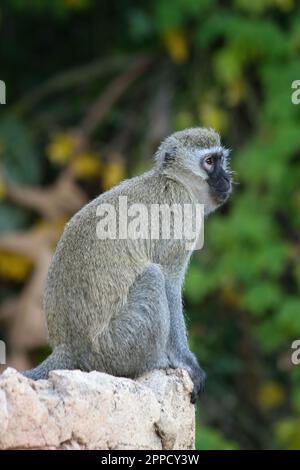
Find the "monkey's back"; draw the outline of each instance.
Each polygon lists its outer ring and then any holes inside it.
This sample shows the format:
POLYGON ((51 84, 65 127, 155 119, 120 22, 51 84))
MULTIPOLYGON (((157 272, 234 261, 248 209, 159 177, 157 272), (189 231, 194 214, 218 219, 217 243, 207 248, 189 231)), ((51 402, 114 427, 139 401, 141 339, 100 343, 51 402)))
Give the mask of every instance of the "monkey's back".
POLYGON ((126 301, 129 289, 135 279, 149 263, 163 263, 169 258, 168 250, 178 250, 178 257, 187 256, 180 243, 172 241, 164 241, 165 247, 158 256, 157 244, 161 241, 153 243, 148 240, 109 239, 98 239, 96 230, 99 219, 96 212, 99 205, 109 203, 115 207, 117 220, 119 216, 119 196, 126 196, 128 205, 135 204, 143 204, 149 207, 151 203, 166 204, 190 202, 188 193, 176 183, 150 172, 140 176, 123 182, 95 199, 81 209, 67 224, 55 251, 48 275, 44 299, 44 310, 47 320, 50 341, 53 347, 65 342, 78 347, 87 340, 92 342, 118 313, 126 301))

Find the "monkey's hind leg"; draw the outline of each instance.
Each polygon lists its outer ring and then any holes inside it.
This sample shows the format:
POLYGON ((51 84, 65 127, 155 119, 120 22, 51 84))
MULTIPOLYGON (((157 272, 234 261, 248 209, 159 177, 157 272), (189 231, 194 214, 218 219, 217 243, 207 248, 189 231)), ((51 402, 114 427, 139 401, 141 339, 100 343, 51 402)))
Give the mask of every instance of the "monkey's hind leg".
POLYGON ((137 278, 129 290, 129 294, 125 305, 115 318, 112 318, 108 329, 99 335, 97 345, 97 369, 114 375, 134 378, 149 370, 156 368, 168 368, 168 363, 166 352, 166 346, 169 334, 169 309, 165 289, 165 280, 159 265, 150 264, 137 278))
POLYGON ((52 353, 37 367, 27 371, 23 371, 22 374, 27 377, 34 380, 43 379, 47 379, 48 375, 51 370, 66 369, 73 369, 77 368, 77 364, 74 361, 74 359, 69 351, 63 346, 56 347, 52 353))

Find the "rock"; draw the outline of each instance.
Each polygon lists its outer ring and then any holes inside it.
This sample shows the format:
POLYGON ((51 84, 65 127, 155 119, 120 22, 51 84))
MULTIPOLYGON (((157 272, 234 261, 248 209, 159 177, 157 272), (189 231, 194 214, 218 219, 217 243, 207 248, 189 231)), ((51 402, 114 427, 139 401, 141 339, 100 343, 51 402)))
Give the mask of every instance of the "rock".
POLYGON ((136 380, 114 377, 104 373, 60 370, 51 372, 48 380, 31 381, 13 369, 7 368, 0 377, 0 449, 154 449, 194 449, 195 415, 195 407, 189 403, 192 384, 187 372, 183 370, 155 370, 136 380))

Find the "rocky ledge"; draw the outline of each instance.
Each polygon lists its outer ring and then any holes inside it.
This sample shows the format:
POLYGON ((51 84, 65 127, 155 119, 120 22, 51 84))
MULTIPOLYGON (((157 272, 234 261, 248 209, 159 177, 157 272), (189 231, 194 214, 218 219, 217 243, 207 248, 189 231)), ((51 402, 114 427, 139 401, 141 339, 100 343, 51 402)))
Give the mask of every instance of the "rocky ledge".
POLYGON ((155 370, 136 380, 114 377, 104 373, 60 370, 51 372, 48 380, 33 381, 24 377, 14 369, 8 368, 0 377, 0 449, 154 449, 194 449, 195 410, 190 401, 192 384, 186 370, 155 370))

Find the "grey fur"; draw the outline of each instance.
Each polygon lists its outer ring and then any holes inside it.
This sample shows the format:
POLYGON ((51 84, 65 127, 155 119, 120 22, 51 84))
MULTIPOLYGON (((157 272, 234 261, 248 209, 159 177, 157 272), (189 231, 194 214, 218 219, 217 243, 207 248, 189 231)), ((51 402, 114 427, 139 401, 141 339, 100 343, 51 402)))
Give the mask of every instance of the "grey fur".
POLYGON ((95 369, 119 376, 135 377, 153 368, 182 367, 188 370, 194 383, 193 403, 197 398, 203 386, 205 375, 193 353, 189 350, 183 313, 181 292, 185 274, 191 254, 186 248, 184 240, 99 240, 96 236, 96 225, 98 221, 96 211, 98 204, 111 203, 118 209, 118 199, 120 195, 128 197, 128 204, 142 203, 148 206, 152 203, 161 204, 204 203, 207 215, 219 205, 211 195, 206 173, 200 168, 198 150, 220 146, 219 134, 209 129, 196 128, 175 133, 162 143, 156 155, 156 163, 151 171, 121 183, 83 207, 67 224, 55 252, 49 271, 44 300, 44 309, 47 320, 50 343, 54 351, 44 362, 33 370, 24 372, 26 376, 35 379, 46 378, 51 369, 77 368, 88 371, 95 369), (167 165, 164 159, 167 153, 167 165))

